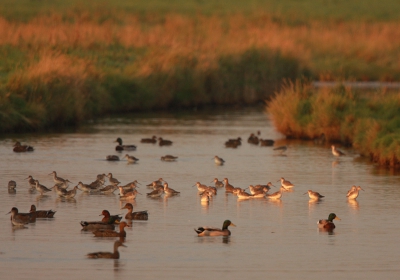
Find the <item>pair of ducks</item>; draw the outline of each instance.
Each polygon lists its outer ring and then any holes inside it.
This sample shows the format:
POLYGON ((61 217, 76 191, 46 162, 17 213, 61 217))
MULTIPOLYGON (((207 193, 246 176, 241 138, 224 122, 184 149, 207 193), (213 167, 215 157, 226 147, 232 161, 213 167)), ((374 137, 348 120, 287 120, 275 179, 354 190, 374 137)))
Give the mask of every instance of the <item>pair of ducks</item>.
MULTIPOLYGON (((119 232, 113 231, 115 230, 105 229, 100 229, 93 231, 93 234, 97 237, 126 237, 126 233, 124 229, 126 227, 132 227, 125 222, 118 222, 120 221, 120 217, 118 215, 114 215, 115 219, 114 224, 115 222, 119 223, 119 232)), ((126 205, 122 208, 120 209, 128 209, 128 213, 125 215, 125 219, 130 220, 148 220, 148 212, 144 211, 132 212, 134 206, 130 203, 126 203, 126 205)), ((106 217, 102 219, 106 219, 106 223, 110 223, 110 218, 114 217, 112 216, 108 218, 105 216, 106 217)), ((104 210, 102 214, 105 212, 109 214, 107 210, 104 210)))
MULTIPOLYGON (((99 216, 104 216, 101 221, 81 221, 82 230, 85 231, 102 229, 109 230, 114 230, 116 224, 121 224, 122 217, 118 215, 111 215, 108 210, 103 210, 99 216)), ((148 211, 143 211, 133 212, 133 205, 130 203, 126 203, 122 209, 127 209, 128 213, 125 215, 125 219, 130 220, 148 220, 148 211)))
POLYGON ((10 219, 13 226, 22 227, 29 223, 35 223, 37 218, 53 218, 56 211, 50 210, 37 210, 35 205, 31 205, 31 207, 29 213, 19 213, 18 208, 14 207, 6 214, 8 214, 12 213, 10 219))
MULTIPOLYGON (((150 143, 154 144, 157 143, 157 137, 155 136, 150 137, 152 138, 145 138, 141 139, 140 143, 150 143)), ((161 137, 158 138, 159 144, 159 146, 169 146, 173 144, 173 142, 169 140, 164 139, 161 137)))
MULTIPOLYGON (((196 229, 194 229, 198 236, 230 236, 231 234, 230 230, 227 228, 230 226, 236 226, 229 220, 224 220, 222 229, 218 228, 208 227, 199 227, 196 229)), ((317 222, 319 228, 322 229, 329 230, 333 230, 335 227, 335 223, 334 225, 333 220, 339 220, 341 219, 335 215, 337 214, 333 213, 329 213, 328 219, 322 219, 317 222)))

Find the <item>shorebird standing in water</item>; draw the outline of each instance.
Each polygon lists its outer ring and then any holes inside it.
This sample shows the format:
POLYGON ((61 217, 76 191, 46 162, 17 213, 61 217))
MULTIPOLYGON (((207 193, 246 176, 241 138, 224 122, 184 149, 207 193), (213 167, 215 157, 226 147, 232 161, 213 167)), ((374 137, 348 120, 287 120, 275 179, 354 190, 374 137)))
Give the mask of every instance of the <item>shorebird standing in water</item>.
POLYGON ((287 189, 285 187, 281 186, 280 190, 274 193, 270 194, 266 194, 265 197, 271 199, 280 199, 282 196, 282 192, 286 190, 287 192, 287 189))
POLYGON ((36 184, 35 186, 37 191, 41 193, 42 196, 44 193, 52 191, 52 190, 48 188, 43 185, 39 184, 39 181, 37 180, 35 180, 35 184, 36 184))
POLYGON ((113 173, 109 173, 107 176, 109 179, 109 183, 113 185, 118 185, 120 182, 119 183, 118 179, 114 178, 112 174, 113 173))
POLYGON ((355 199, 357 198, 359 194, 359 190, 363 190, 364 191, 360 186, 352 186, 352 188, 348 191, 347 196, 348 199, 355 199))
POLYGON ((282 177, 281 176, 280 180, 277 181, 281 181, 281 185, 286 189, 290 189, 294 187, 294 186, 290 181, 286 180, 282 177))
POLYGON ((331 146, 332 150, 332 154, 337 157, 345 155, 342 151, 338 150, 334 145, 331 146))
POLYGON ((217 156, 215 156, 214 159, 215 164, 218 165, 223 165, 225 162, 225 160, 217 156))
POLYGON ((62 184, 68 186, 68 183, 72 183, 67 179, 64 179, 60 177, 58 177, 56 171, 54 171, 51 173, 47 175, 53 175, 53 179, 56 184, 62 184))
POLYGON ((215 179, 211 182, 214 182, 214 186, 217 188, 225 187, 224 186, 224 184, 221 180, 220 182, 217 178, 213 178, 215 179))
POLYGON ((324 196, 317 192, 311 191, 313 190, 309 190, 305 193, 303 194, 307 194, 308 193, 310 199, 316 200, 324 197, 324 196))

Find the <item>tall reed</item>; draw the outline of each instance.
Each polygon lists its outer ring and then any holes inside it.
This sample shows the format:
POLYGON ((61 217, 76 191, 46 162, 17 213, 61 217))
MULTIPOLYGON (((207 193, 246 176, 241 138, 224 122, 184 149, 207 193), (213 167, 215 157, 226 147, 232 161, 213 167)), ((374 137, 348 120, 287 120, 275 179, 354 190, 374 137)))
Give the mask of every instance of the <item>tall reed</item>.
POLYGON ((0 17, 0 52, 6 57, 0 63, 0 105, 7 108, 0 117, 4 124, 0 127, 0 131, 36 129, 52 126, 75 124, 102 113, 175 107, 191 107, 209 104, 249 104, 268 98, 269 94, 279 89, 282 79, 292 80, 304 76, 326 80, 350 77, 361 79, 400 80, 400 65, 394 61, 400 61, 400 33, 397 22, 383 22, 377 23, 310 19, 306 21, 295 22, 266 13, 212 15, 197 14, 185 15, 170 13, 130 14, 116 10, 100 10, 92 11, 77 8, 60 13, 43 14, 26 21, 10 20, 0 17))
POLYGON ((398 112, 400 105, 400 93, 376 92, 372 94, 364 93, 358 93, 351 89, 340 86, 333 88, 313 89, 310 84, 298 81, 295 83, 287 83, 281 91, 268 103, 267 110, 271 115, 275 126, 278 131, 290 138, 313 139, 324 133, 328 142, 341 142, 347 145, 351 145, 363 155, 369 156, 373 161, 383 165, 400 166, 400 116, 398 112))

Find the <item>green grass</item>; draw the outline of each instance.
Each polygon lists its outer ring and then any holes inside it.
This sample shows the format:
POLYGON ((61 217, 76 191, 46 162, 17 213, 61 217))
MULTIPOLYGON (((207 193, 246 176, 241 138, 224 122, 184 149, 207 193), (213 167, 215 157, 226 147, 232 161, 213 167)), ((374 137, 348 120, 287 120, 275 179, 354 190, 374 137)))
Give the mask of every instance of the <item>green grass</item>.
POLYGON ((237 0, 221 0, 217 1, 203 0, 139 0, 135 1, 119 0, 92 0, 84 1, 72 0, 68 1, 62 0, 22 0, 18 1, 10 0, 0 0, 0 14, 8 19, 21 20, 27 20, 38 15, 49 14, 54 12, 61 13, 70 9, 93 12, 94 11, 105 11, 122 10, 128 13, 170 13, 193 14, 197 13, 210 14, 219 14, 244 13, 250 14, 262 11, 267 13, 279 15, 281 17, 293 20, 293 24, 303 23, 311 18, 320 19, 355 20, 368 20, 391 21, 400 19, 400 2, 396 0, 319 0, 249 0, 245 1, 237 0))
POLYGON ((278 131, 291 138, 313 139, 324 133, 328 142, 340 142, 346 145, 351 145, 359 151, 361 155, 368 156, 376 163, 396 167, 400 167, 400 117, 399 113, 400 103, 400 94, 392 92, 376 91, 367 93, 354 91, 340 86, 330 89, 313 89, 306 83, 297 82, 296 84, 289 84, 268 103, 267 109, 274 120, 274 124, 278 131))
MULTIPOLYGON (((400 42, 397 35, 400 12, 400 2, 391 0, 375 1, 312 0, 218 1, 163 1, 159 0, 133 1, 21 0, 22 1, 0 0, 0 54, 2 58, 0 62, 0 131, 19 131, 44 129, 49 127, 74 125, 105 113, 140 111, 158 109, 199 107, 208 105, 253 104, 268 98, 281 88, 282 81, 305 77, 312 79, 331 80, 345 79, 393 81, 400 81, 400 42)), ((314 109, 308 100, 303 100, 299 106, 299 124, 305 125, 313 120, 307 113, 314 109)), ((336 104, 327 103, 324 108, 328 111, 337 110, 336 104)), ((326 120, 334 123, 336 118, 326 120)))

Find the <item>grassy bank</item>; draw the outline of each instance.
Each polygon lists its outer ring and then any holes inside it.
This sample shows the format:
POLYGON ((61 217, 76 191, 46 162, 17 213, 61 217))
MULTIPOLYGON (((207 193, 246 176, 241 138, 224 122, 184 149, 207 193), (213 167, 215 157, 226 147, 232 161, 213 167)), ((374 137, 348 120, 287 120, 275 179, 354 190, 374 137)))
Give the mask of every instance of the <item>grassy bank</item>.
POLYGON ((332 89, 327 88, 318 90, 313 89, 309 85, 299 82, 291 83, 284 87, 268 104, 267 110, 272 115, 275 126, 278 130, 289 138, 308 139, 314 139, 324 133, 328 142, 339 142, 352 146, 359 151, 361 155, 368 156, 374 161, 382 165, 395 166, 400 166, 400 117, 399 113, 400 103, 400 94, 384 92, 358 93, 340 86, 332 89))
POLYGON ((280 87, 282 81, 305 76, 311 79, 326 80, 346 79, 392 81, 400 81, 400 50, 399 5, 396 1, 368 2, 376 8, 369 10, 357 9, 358 13, 351 13, 350 6, 362 2, 353 1, 349 4, 343 1, 321 4, 314 1, 249 1, 244 6, 243 1, 195 2, 176 0, 166 4, 160 0, 128 2, 123 0, 79 3, 72 1, 23 1, 17 6, 13 1, 3 0, 0 9, 0 53, 4 59, 0 60, 0 131, 24 131, 64 125, 78 124, 82 121, 107 113, 170 108, 196 107, 212 104, 251 104, 265 99, 280 87))

